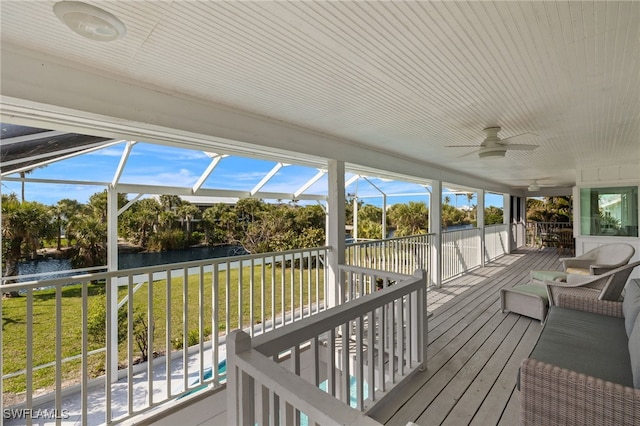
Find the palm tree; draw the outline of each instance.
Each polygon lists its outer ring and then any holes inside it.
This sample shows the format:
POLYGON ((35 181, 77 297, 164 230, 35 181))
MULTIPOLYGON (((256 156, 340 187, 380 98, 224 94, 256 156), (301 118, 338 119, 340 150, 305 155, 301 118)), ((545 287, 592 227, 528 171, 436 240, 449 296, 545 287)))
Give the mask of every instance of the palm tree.
POLYGON ((474 212, 475 212, 475 208, 472 209, 472 207, 471 202, 474 196, 474 194, 472 193, 466 193, 466 196, 468 203, 469 208, 468 213, 470 218, 473 219, 475 215, 474 212))
POLYGON ((451 197, 447 195, 443 199, 445 204, 447 205, 451 203, 451 197))
MULTIPOLYGON (((35 202, 20 202, 15 194, 2 196, 2 258, 4 262, 4 276, 18 276, 18 263, 24 254, 23 250, 30 252, 33 256, 39 247, 41 239, 49 238, 53 235, 49 212, 45 205, 35 202)), ((17 292, 10 292, 9 296, 13 297, 18 296, 17 292)), ((7 284, 15 281, 7 280, 7 284)))
POLYGON ((76 251, 72 259, 72 261, 76 267, 102 266, 106 263, 106 256, 107 252, 106 247, 107 231, 106 222, 95 216, 83 216, 74 220, 74 224, 76 244, 76 251))
POLYGON ((404 236, 420 234, 428 232, 428 222, 429 218, 428 213, 428 208, 424 202, 416 202, 412 201, 407 204, 396 204, 390 211, 390 218, 396 227, 396 236, 404 236))
POLYGON ((183 203, 178 209, 177 213, 186 224, 187 239, 190 240, 192 231, 192 222, 195 218, 199 217, 201 213, 200 209, 196 206, 190 203, 183 203))

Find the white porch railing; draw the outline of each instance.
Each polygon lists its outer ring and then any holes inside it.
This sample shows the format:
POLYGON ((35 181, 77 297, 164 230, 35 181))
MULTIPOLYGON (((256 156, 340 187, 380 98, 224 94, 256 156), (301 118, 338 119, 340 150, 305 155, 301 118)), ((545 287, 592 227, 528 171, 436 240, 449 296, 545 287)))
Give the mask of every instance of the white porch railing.
MULTIPOLYGON (((426 276, 423 270, 418 270, 413 277, 405 276, 394 285, 358 298, 267 334, 250 339, 247 335, 237 335, 228 343, 227 420, 230 424, 300 424, 302 417, 308 416, 308 424, 354 424, 361 421, 365 424, 377 424, 357 414, 369 409, 391 391, 393 387, 417 369, 423 367, 426 361, 427 331, 426 302, 426 276), (282 367, 285 359, 289 369, 282 367), (335 404, 338 400, 342 401, 342 406, 335 404), (299 376, 306 376, 306 383, 299 376), (337 399, 328 399, 329 394, 337 399)), ((355 276, 364 272, 359 268, 351 271, 355 276)), ((373 276, 380 271, 370 271, 368 275, 373 276)), ((349 271, 350 267, 345 267, 341 270, 349 271)))
POLYGON ((543 245, 545 236, 558 231, 561 229, 569 229, 573 228, 573 222, 526 222, 526 245, 532 247, 540 247, 543 245))
POLYGON ((350 265, 379 270, 405 274, 410 274, 417 269, 429 270, 429 266, 431 258, 431 249, 433 242, 433 233, 380 240, 371 240, 346 245, 346 253, 345 262, 350 265))
MULTIPOLYGON (((17 291, 25 297, 0 301, 0 312, 9 322, 0 333, 0 348, 4 359, 23 360, 12 370, 4 369, 2 378, 3 408, 29 409, 46 404, 58 416, 79 416, 81 423, 109 423, 130 418, 164 402, 206 385, 218 387, 221 378, 218 367, 221 359, 218 349, 220 340, 234 328, 244 329, 252 336, 291 324, 324 310, 326 247, 283 252, 213 259, 119 271, 80 275, 50 280, 2 285, 2 291, 17 291), (95 313, 94 308, 106 315, 106 332, 101 345, 89 335, 88 320, 95 313), (79 393, 79 412, 62 411, 62 398, 79 393), (147 344, 148 362, 140 362, 138 344, 147 344), (17 389, 12 400, 7 400, 8 389, 17 389), (108 307, 119 306, 117 317, 108 307), (105 372, 96 379, 90 379, 97 371, 105 372), (55 348, 51 351, 38 350, 44 346, 55 348), (118 364, 126 366, 118 371, 118 364), (173 379, 178 372, 180 379, 173 379)), ((30 424, 31 418, 22 419, 30 424)))
POLYGON ((442 280, 446 280, 459 275, 481 265, 481 230, 477 228, 459 230, 442 232, 441 236, 442 240, 441 248, 442 252, 442 280))
MULTIPOLYGON (((196 389, 219 386, 224 374, 218 368, 224 356, 217 349, 231 329, 242 328, 252 337, 299 321, 324 310, 326 271, 324 263, 329 247, 214 259, 112 272, 87 274, 50 280, 4 285, 2 291, 18 290, 23 296, 18 300, 0 300, 0 312, 6 320, 4 330, 0 330, 0 346, 5 362, 2 378, 3 407, 22 408, 45 407, 61 413, 63 398, 77 394, 79 410, 65 414, 77 417, 83 423, 102 423, 127 419, 196 389), (90 338, 87 323, 95 307, 101 307, 109 326, 102 345, 90 338), (140 362, 136 338, 141 332, 147 345, 148 362, 140 362), (120 315, 105 314, 115 306, 119 307, 120 315), (116 344, 119 328, 125 339, 116 344), (53 347, 53 351, 40 351, 43 346, 53 347), (9 359, 20 361, 7 368, 9 359), (48 332, 38 332, 44 326, 48 332)), ((379 294, 377 290, 397 287, 409 268, 430 269, 434 236, 430 234, 347 245, 347 261, 353 265, 340 267, 342 288, 338 299, 340 303, 379 294)), ((450 278, 480 265, 480 229, 470 229, 442 233, 443 279, 450 278)), ((487 256, 500 256, 506 227, 486 228, 487 256)))
POLYGON ((485 240, 485 261, 490 261, 495 259, 508 253, 509 247, 508 224, 500 224, 498 225, 489 225, 484 228, 485 240))

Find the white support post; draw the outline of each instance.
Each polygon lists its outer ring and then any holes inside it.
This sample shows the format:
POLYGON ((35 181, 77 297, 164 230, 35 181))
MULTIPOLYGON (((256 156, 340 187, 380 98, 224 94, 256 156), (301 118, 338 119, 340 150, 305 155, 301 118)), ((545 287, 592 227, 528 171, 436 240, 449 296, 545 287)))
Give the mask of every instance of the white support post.
POLYGON ((356 195, 353 200, 353 237, 355 242, 359 241, 358 240, 358 199, 357 195, 356 195))
POLYGON ((430 198, 429 220, 430 232, 434 234, 432 251, 431 268, 431 272, 430 270, 433 285, 438 288, 441 287, 442 281, 442 249, 441 245, 442 237, 441 225, 442 221, 442 212, 441 208, 442 202, 442 182, 435 179, 432 183, 432 190, 430 198))
POLYGON ((477 210, 476 214, 477 226, 480 230, 480 254, 481 258, 480 261, 481 267, 485 267, 486 257, 486 251, 485 228, 485 220, 484 216, 485 202, 485 192, 482 188, 477 191, 477 210))
POLYGON ((508 243, 507 248, 507 252, 511 254, 516 236, 513 232, 513 224, 511 220, 511 198, 510 194, 504 193, 503 196, 503 224, 507 225, 507 236, 508 243))
MULTIPOLYGON (((118 193, 114 186, 110 185, 107 190, 107 267, 109 272, 118 270, 118 244, 117 240, 118 216, 118 193)), ((118 307, 118 279, 113 277, 110 284, 112 297, 110 299, 110 306, 106 307, 112 311, 111 317, 112 323, 110 329, 112 346, 105 349, 112 352, 110 358, 111 364, 107 368, 111 375, 111 379, 114 383, 118 378, 118 323, 117 325, 118 317, 117 313, 118 307)))
POLYGON ((328 307, 336 306, 342 302, 343 296, 341 278, 339 269, 339 265, 344 264, 345 258, 345 166, 343 161, 335 160, 328 160, 328 206, 327 229, 327 245, 331 247, 328 254, 327 271, 327 290, 326 299, 328 307))
POLYGON ((383 206, 382 215, 382 234, 381 239, 386 239, 387 237, 386 219, 387 203, 387 196, 384 192, 383 195, 383 201, 382 208, 383 206))

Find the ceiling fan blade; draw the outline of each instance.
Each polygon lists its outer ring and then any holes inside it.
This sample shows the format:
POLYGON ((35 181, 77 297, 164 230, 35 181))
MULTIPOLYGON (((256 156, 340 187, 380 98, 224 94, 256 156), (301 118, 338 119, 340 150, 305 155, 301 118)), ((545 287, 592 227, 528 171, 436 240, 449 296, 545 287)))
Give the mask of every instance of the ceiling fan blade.
POLYGON ((479 146, 477 145, 448 145, 444 147, 462 148, 476 148, 479 146))
POLYGON ((516 143, 519 141, 524 141, 538 136, 537 134, 529 132, 517 135, 507 138, 503 139, 499 142, 503 143, 507 142, 508 143, 516 143))
POLYGON ((508 144, 503 147, 507 150, 518 150, 522 151, 533 150, 539 147, 539 145, 516 144, 515 144, 508 144))
POLYGON ((457 157, 458 158, 462 158, 470 156, 478 153, 479 151, 480 150, 475 150, 470 152, 457 157))

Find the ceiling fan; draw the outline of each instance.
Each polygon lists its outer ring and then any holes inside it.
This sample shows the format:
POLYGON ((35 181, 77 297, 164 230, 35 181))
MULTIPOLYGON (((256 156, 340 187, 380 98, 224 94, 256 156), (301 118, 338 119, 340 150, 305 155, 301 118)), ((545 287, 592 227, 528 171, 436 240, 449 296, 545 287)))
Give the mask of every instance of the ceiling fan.
POLYGON ((539 191, 541 187, 540 186, 537 181, 537 180, 534 179, 528 187, 529 188, 527 188, 529 192, 534 192, 539 191))
MULTIPOLYGON (((485 128, 486 137, 480 145, 479 149, 463 155, 460 158, 468 156, 478 152, 479 158, 500 157, 504 157, 507 150, 533 150, 540 146, 539 145, 517 144, 511 143, 518 140, 526 140, 539 135, 532 133, 525 133, 507 138, 501 140, 498 136, 498 132, 502 129, 499 126, 485 128)), ((448 147, 477 147, 477 145, 456 145, 454 146, 445 146, 448 147)))
POLYGON ((540 183, 540 181, 548 181, 554 178, 548 178, 544 178, 532 179, 529 184, 527 188, 528 192, 535 192, 540 191, 541 188, 552 187, 559 187, 566 186, 565 184, 559 183, 551 184, 553 183, 540 183))

